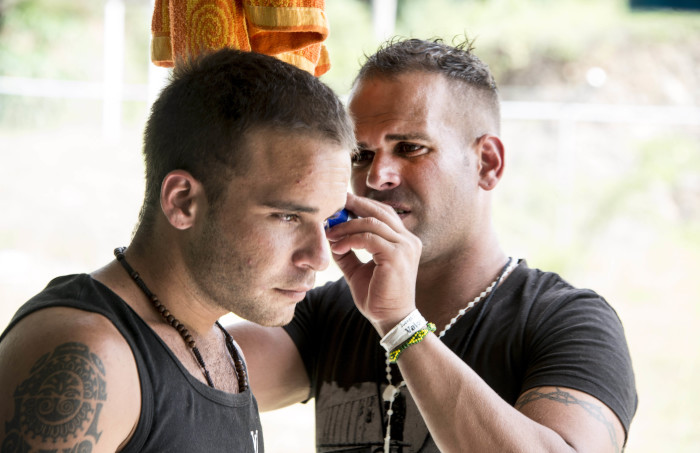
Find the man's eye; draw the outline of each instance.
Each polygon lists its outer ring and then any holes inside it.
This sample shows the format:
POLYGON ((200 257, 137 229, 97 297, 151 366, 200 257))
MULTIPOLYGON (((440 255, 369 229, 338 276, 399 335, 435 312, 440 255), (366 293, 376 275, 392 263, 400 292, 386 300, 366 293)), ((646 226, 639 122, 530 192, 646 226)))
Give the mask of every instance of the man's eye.
POLYGON ((295 222, 299 220, 299 216, 296 214, 277 214, 276 216, 281 222, 286 223, 290 223, 295 222))
POLYGON ((422 154, 428 151, 425 146, 417 144, 401 142, 396 145, 395 149, 396 153, 404 155, 411 155, 422 154))
POLYGON ((355 166, 359 166, 363 165, 367 163, 373 159, 374 153, 370 151, 364 150, 360 150, 352 156, 352 164, 355 166))

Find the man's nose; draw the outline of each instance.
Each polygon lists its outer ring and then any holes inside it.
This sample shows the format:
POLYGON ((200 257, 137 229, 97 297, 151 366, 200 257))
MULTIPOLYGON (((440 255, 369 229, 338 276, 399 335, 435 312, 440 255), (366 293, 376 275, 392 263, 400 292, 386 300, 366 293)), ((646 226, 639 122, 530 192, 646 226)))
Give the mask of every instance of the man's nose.
POLYGON ((396 157, 392 155, 376 152, 367 172, 366 185, 370 188, 377 191, 393 189, 399 185, 401 180, 400 175, 400 163, 396 157))
POLYGON ((292 259, 294 265, 298 267, 309 269, 316 271, 323 271, 330 265, 330 249, 323 224, 319 223, 313 227, 309 233, 304 236, 302 246, 293 254, 292 259))

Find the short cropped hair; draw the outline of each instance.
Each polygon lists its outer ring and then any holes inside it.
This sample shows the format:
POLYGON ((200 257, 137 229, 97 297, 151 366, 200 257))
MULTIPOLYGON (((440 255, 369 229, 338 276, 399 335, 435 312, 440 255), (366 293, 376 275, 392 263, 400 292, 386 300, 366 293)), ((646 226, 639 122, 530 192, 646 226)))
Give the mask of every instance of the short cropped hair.
POLYGON ((441 74, 449 80, 464 88, 465 99, 471 99, 474 94, 482 101, 482 107, 487 108, 495 124, 496 129, 500 127, 500 105, 498 87, 488 66, 473 53, 474 49, 473 41, 466 38, 460 43, 449 45, 439 38, 429 40, 413 39, 399 39, 395 38, 383 44, 378 51, 366 59, 353 83, 353 89, 363 81, 376 77, 392 78, 415 71, 441 74))
POLYGON ((169 82, 153 105, 145 129, 143 150, 146 169, 146 186, 144 202, 140 216, 140 228, 149 229, 160 207, 160 192, 162 181, 169 172, 180 169, 187 171, 202 183, 209 203, 214 206, 221 197, 228 181, 233 175, 245 173, 246 133, 261 128, 271 128, 282 133, 301 133, 313 135, 338 143, 350 153, 355 147, 353 125, 342 103, 332 90, 308 72, 270 56, 226 48, 177 62, 169 82))

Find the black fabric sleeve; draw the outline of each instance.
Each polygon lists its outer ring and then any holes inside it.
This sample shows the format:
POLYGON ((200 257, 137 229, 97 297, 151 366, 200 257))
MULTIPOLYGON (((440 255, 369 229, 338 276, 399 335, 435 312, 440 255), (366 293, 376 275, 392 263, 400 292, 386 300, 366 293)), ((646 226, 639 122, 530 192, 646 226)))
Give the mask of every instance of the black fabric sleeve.
POLYGON ((524 378, 522 391, 541 386, 564 386, 590 394, 606 405, 617 415, 627 432, 637 406, 637 398, 632 364, 622 324, 616 312, 605 300, 592 291, 562 288, 547 295, 553 299, 548 303, 540 304, 545 309, 531 314, 527 335, 531 337, 527 342, 528 346, 529 365, 524 378))
POLYGON ((309 292, 304 300, 297 304, 293 318, 291 322, 283 327, 292 340, 295 344, 300 354, 310 381, 310 393, 303 402, 304 404, 313 397, 313 390, 315 387, 314 375, 315 359, 317 355, 313 349, 314 340, 311 337, 314 330, 313 321, 314 323, 314 312, 312 307, 314 296, 313 292, 309 292))
POLYGON ((309 378, 312 391, 308 398, 312 398, 317 387, 320 346, 325 337, 328 342, 328 333, 324 330, 331 326, 335 325, 336 312, 352 308, 354 304, 349 296, 349 290, 344 278, 334 282, 330 282, 309 292, 304 300, 297 304, 292 321, 283 328, 292 339, 300 354, 309 378), (343 308, 348 304, 346 299, 350 300, 349 307, 343 308), (341 304, 341 300, 346 302, 341 304))

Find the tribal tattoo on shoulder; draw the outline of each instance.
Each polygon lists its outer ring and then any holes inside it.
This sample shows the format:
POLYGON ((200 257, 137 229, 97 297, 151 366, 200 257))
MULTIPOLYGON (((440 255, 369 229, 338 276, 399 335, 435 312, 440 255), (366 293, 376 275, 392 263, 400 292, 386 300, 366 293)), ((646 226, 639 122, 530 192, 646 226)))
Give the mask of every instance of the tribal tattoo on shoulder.
POLYGON ((5 423, 6 435, 0 446, 0 453, 28 452, 33 451, 31 444, 36 442, 61 444, 62 448, 58 449, 38 450, 38 453, 90 453, 102 434, 97 427, 101 409, 107 397, 104 366, 99 357, 90 351, 87 345, 75 342, 61 344, 51 353, 47 353, 38 360, 31 369, 29 377, 17 387, 14 393, 14 417, 5 423))
POLYGON ((619 445, 615 429, 613 424, 605 415, 599 405, 586 401, 578 399, 574 395, 559 388, 555 387, 553 391, 545 392, 538 389, 534 389, 521 395, 515 405, 515 409, 520 409, 529 403, 538 400, 546 399, 552 401, 562 403, 568 406, 575 405, 583 408, 586 412, 605 426, 612 444, 615 448, 616 453, 621 451, 619 445))

